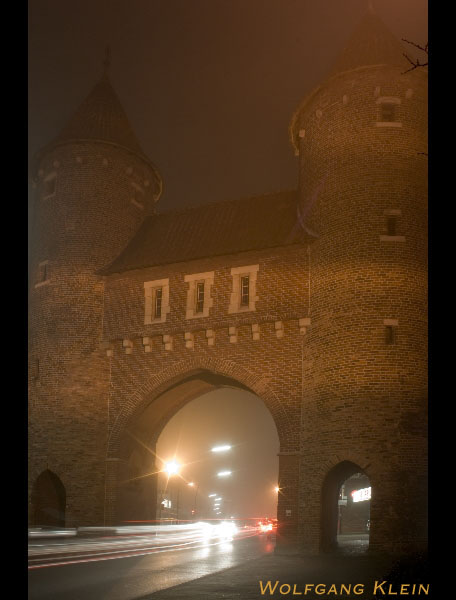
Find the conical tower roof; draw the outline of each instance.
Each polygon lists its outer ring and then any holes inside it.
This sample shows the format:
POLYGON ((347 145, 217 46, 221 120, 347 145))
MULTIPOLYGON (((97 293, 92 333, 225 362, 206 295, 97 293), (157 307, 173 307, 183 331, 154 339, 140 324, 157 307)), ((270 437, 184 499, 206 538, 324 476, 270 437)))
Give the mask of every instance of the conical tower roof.
POLYGON ((343 50, 336 61, 330 75, 352 70, 360 67, 383 64, 404 67, 407 63, 403 55, 405 50, 401 43, 389 29, 370 6, 366 13, 353 32, 343 50))
POLYGON ((125 112, 109 80, 107 73, 104 73, 103 77, 95 86, 70 119, 59 135, 52 143, 57 144, 77 140, 93 140, 112 143, 126 148, 146 158, 129 122, 125 112))

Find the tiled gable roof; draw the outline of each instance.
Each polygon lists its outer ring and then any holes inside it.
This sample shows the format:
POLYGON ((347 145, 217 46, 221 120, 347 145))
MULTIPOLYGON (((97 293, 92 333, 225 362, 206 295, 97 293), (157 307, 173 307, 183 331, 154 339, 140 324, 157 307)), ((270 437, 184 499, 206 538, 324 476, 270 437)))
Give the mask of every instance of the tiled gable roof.
POLYGON ((135 236, 124 250, 111 264, 100 271, 104 275, 135 269, 187 261, 201 258, 233 254, 247 251, 299 243, 305 241, 305 235, 297 220, 297 191, 282 192, 233 201, 209 204, 177 211, 169 211, 147 217, 135 236))

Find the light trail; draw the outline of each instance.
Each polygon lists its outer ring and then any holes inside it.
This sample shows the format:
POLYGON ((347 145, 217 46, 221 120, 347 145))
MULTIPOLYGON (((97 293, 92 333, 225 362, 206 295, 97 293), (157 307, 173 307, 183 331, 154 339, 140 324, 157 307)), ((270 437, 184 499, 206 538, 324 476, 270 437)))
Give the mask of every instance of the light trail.
MULTIPOLYGON (((240 531, 234 538, 228 539, 220 539, 217 541, 210 542, 202 536, 197 539, 191 541, 166 545, 160 545, 124 549, 101 550, 87 554, 79 554, 68 556, 68 559, 62 558, 58 559, 54 556, 47 557, 43 556, 30 558, 28 568, 30 570, 52 567, 85 563, 147 555, 157 553, 161 553, 211 547, 216 546, 223 545, 239 539, 245 539, 258 535, 258 530, 253 531, 240 531), (30 564, 35 562, 40 562, 40 564, 30 564), (43 562, 45 561, 54 561, 52 562, 43 562)), ((118 543, 129 543, 129 540, 122 539, 118 543)), ((66 551, 70 553, 71 549, 66 551)))

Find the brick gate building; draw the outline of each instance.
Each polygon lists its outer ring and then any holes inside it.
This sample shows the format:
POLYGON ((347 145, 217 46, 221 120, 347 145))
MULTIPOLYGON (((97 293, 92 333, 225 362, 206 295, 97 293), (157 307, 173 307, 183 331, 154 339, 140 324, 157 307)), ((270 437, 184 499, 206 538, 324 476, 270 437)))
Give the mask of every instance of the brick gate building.
POLYGON ((427 449, 426 196, 427 73, 421 68, 407 73, 402 46, 374 13, 368 12, 353 34, 328 78, 305 98, 291 119, 290 140, 299 160, 299 189, 163 213, 154 208, 163 188, 159 171, 142 151, 106 73, 57 138, 40 152, 36 162, 29 347, 30 523, 63 523, 68 526, 112 524, 128 518, 147 519, 155 517, 154 479, 148 477, 126 485, 122 482, 155 469, 151 452, 166 422, 187 402, 212 389, 227 385, 249 390, 261 397, 274 419, 279 437, 279 546, 296 545, 311 554, 333 546, 339 484, 358 471, 368 475, 372 489, 370 543, 371 550, 408 551, 426 544, 427 449))

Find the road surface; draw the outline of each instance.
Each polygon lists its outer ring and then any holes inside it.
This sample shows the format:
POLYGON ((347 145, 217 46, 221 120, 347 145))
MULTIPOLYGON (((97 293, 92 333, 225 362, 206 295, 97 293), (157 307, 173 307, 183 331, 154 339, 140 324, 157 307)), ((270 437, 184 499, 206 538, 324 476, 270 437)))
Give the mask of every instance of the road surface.
POLYGON ((31 539, 29 543, 29 600, 132 600, 153 592, 180 584, 242 563, 274 551, 274 540, 252 528, 238 531, 230 540, 231 535, 209 535, 193 526, 186 527, 137 529, 133 532, 92 538, 76 536, 64 539, 31 539))

